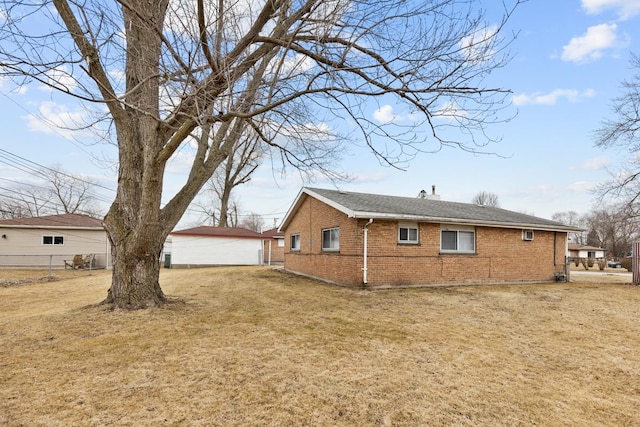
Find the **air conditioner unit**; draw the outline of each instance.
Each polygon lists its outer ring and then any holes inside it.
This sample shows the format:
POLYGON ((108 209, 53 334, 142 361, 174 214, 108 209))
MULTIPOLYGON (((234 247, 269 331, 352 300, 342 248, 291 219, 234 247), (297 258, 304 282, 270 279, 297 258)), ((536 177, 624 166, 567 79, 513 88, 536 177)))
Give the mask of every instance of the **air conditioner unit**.
POLYGON ((523 230, 523 240, 528 241, 533 241, 534 239, 534 231, 532 230, 523 230))

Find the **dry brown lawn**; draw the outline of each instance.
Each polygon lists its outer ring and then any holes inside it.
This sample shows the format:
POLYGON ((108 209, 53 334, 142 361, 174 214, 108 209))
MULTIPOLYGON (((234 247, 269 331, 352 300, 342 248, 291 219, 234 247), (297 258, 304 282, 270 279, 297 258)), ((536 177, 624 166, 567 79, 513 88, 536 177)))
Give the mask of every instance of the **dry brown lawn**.
POLYGON ((365 291, 334 287, 262 267, 162 271, 161 283, 165 292, 180 301, 162 308, 130 312, 112 312, 94 304, 105 297, 110 278, 107 271, 79 274, 63 280, 0 287, 0 425, 7 426, 409 426, 640 426, 640 318, 640 288, 628 285, 592 283, 436 288, 384 291, 365 291))

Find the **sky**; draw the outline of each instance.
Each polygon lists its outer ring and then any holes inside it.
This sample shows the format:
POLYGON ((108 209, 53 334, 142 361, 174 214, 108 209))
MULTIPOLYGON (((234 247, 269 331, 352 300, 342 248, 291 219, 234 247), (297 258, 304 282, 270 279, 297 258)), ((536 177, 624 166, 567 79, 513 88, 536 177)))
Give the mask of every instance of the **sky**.
MULTIPOLYGON (((337 185, 341 190, 415 197, 423 188, 429 192, 434 185, 442 201, 471 202, 473 196, 482 191, 496 194, 502 208, 548 218, 558 212, 574 211, 583 215, 595 208, 596 199, 593 190, 612 176, 626 160, 623 152, 595 147, 593 133, 605 118, 612 117, 611 100, 622 93, 621 82, 633 76, 629 61, 631 52, 640 54, 640 0, 530 0, 517 8, 505 31, 518 34, 509 49, 513 59, 503 68, 495 71, 488 80, 491 85, 510 90, 512 120, 490 127, 490 133, 501 140, 487 148, 493 154, 477 154, 446 148, 436 153, 419 155, 403 170, 382 165, 358 140, 344 153, 340 168, 350 174, 351 180, 337 185)), ((51 127, 38 117, 45 116, 54 123, 59 118, 71 120, 84 114, 77 105, 65 103, 65 99, 35 84, 18 88, 0 79, 0 122, 3 129, 0 146, 0 188, 10 185, 10 181, 27 182, 33 178, 29 171, 1 161, 5 152, 44 166, 60 165, 69 173, 85 175, 101 183, 101 199, 107 200, 115 194, 116 172, 95 159, 113 157, 116 148, 102 144, 87 144, 91 136, 51 127)), ((235 197, 243 213, 256 213, 264 217, 266 228, 279 224, 303 185, 335 189, 335 184, 321 178, 305 183, 294 170, 284 177, 266 162, 254 175, 251 181, 237 189, 235 197)), ((167 176, 168 186, 177 185, 188 173, 175 164, 167 176)), ((195 226, 203 218, 190 208, 177 228, 195 226)), ((379 105, 372 118, 384 119, 394 114, 394 105, 379 105)), ((486 1, 486 8, 501 7, 501 1, 486 1)))

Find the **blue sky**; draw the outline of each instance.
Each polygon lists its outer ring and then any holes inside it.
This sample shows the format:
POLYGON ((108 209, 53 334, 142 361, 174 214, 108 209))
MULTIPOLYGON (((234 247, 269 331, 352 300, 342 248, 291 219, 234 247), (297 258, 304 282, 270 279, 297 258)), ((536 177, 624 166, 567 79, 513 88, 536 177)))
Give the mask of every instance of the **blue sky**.
MULTIPOLYGON (((352 175, 352 181, 339 185, 343 190, 399 195, 412 197, 434 185, 442 200, 468 202, 477 192, 486 191, 497 194, 501 207, 549 218, 553 213, 572 210, 582 214, 591 211, 595 199, 591 189, 609 178, 624 162, 624 153, 595 148, 592 134, 604 118, 610 117, 611 99, 621 94, 620 82, 634 73, 629 67, 630 52, 640 53, 640 2, 636 0, 531 0, 519 6, 506 30, 520 33, 509 49, 514 57, 508 65, 492 74, 489 84, 512 90, 512 110, 518 114, 510 121, 491 128, 489 132, 502 140, 487 149, 500 155, 479 155, 446 148, 437 153, 419 155, 404 171, 381 166, 374 156, 356 144, 346 152, 341 167, 352 175)), ((93 177, 106 187, 115 188, 115 171, 101 167, 95 158, 114 157, 114 147, 102 145, 87 145, 76 142, 91 140, 88 133, 75 134, 48 126, 35 117, 45 115, 54 122, 59 116, 68 119, 84 114, 77 106, 35 84, 17 90, 8 83, 0 81, 3 136, 0 140, 0 148, 43 165, 61 164, 67 171, 93 177)), ((266 163, 256 174, 251 182, 238 190, 235 196, 244 212, 254 212, 262 215, 269 226, 282 219, 303 183, 294 170, 285 178, 272 171, 266 163)), ((0 177, 28 182, 29 174, 0 162, 0 177)), ((181 223, 182 227, 194 225, 197 218, 191 211, 181 223)), ((168 175, 168 182, 178 181, 185 175, 178 169, 168 175)), ((331 183, 320 179, 308 185, 331 188, 331 183)), ((393 113, 393 105, 381 107, 380 114, 393 113)), ((499 1, 485 3, 500 5, 499 1)))

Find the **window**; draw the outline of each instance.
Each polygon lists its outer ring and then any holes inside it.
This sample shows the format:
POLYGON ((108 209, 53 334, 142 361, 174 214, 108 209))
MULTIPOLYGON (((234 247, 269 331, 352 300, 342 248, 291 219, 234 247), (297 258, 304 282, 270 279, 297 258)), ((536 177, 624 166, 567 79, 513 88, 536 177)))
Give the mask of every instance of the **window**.
POLYGON ((282 239, 277 239, 277 247, 284 247, 285 245, 285 240, 281 238, 282 239))
POLYGON ((534 237, 534 231, 532 230, 523 230, 523 240, 528 241, 533 241, 534 237))
POLYGON ((329 229, 322 230, 322 251, 335 251, 339 250, 339 228, 333 228, 329 229))
POLYGON ((299 251, 300 249, 300 235, 298 234, 292 234, 291 237, 291 250, 294 251, 299 251))
POLYGON ((441 251, 446 252, 475 253, 475 230, 457 230, 443 229, 441 232, 441 251))
POLYGON ((50 236, 42 236, 42 245, 63 245, 64 243, 64 237, 62 236, 54 236, 48 235, 50 236))
POLYGON ((418 243, 418 225, 414 223, 413 224, 401 223, 399 224, 398 241, 400 243, 410 243, 414 244, 418 243))

